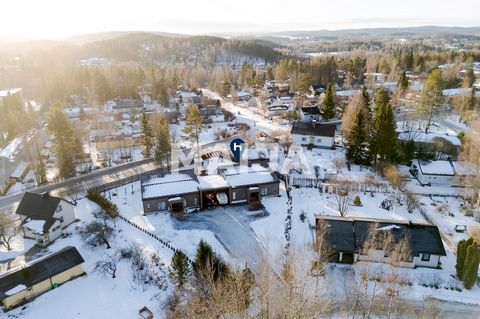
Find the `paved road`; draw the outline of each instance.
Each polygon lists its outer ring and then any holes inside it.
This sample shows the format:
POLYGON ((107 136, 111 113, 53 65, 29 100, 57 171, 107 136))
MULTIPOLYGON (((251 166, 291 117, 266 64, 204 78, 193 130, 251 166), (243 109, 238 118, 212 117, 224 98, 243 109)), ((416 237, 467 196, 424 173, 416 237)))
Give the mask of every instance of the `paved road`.
MULTIPOLYGON (((138 175, 145 174, 153 171, 160 167, 151 159, 126 163, 116 166, 96 170, 84 175, 72 178, 59 182, 40 186, 29 189, 28 191, 37 193, 50 192, 53 194, 61 194, 61 196, 66 196, 79 193, 86 192, 89 188, 101 186, 116 181, 123 181, 128 182, 138 175)), ((0 197, 0 213, 10 213, 15 210, 16 206, 23 196, 23 193, 9 195, 0 197)), ((231 140, 239 136, 233 136, 226 139, 203 144, 201 148, 208 148, 221 145, 228 148, 231 140)), ((184 151, 187 155, 191 149, 185 149, 184 151)))

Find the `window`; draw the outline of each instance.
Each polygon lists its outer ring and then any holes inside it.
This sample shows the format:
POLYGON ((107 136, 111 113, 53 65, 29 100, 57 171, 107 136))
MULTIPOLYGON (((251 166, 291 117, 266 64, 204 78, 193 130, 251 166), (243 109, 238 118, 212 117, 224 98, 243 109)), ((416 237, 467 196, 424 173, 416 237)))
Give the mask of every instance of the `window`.
POLYGON ((321 144, 322 140, 321 139, 317 139, 316 142, 317 144, 321 144))
POLYGON ((428 253, 423 253, 422 256, 421 260, 424 261, 430 261, 430 254, 428 253))
POLYGON ((158 210, 164 210, 166 209, 166 205, 165 202, 161 201, 163 202, 159 202, 158 205, 158 210))
POLYGON ((232 199, 235 200, 236 200, 236 192, 232 192, 232 199))
POLYGON ((306 142, 307 140, 307 138, 306 137, 302 137, 302 142, 306 142))
POLYGON ((265 187, 260 189, 261 190, 261 194, 262 196, 266 196, 268 193, 268 188, 265 187))
POLYGON ((62 205, 58 205, 57 210, 56 208, 56 212, 58 212, 62 211, 62 205))
POLYGON ((195 196, 194 201, 194 205, 198 205, 198 200, 195 196))

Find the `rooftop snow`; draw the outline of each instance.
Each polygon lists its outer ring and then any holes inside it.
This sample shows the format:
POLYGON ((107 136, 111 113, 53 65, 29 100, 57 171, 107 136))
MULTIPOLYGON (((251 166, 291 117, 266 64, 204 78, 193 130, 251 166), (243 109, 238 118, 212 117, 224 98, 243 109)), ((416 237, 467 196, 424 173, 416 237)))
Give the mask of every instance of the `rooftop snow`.
POLYGON ((25 285, 21 284, 20 284, 5 292, 5 295, 9 296, 14 295, 19 292, 27 288, 25 285))
POLYGON ((199 189, 213 189, 224 188, 228 188, 229 186, 225 180, 221 176, 217 175, 209 175, 205 176, 198 176, 197 178, 199 182, 199 189))
POLYGON ((144 185, 143 194, 144 199, 160 197, 173 196, 180 194, 197 192, 199 184, 195 180, 189 179, 191 180, 177 181, 156 184, 144 185))
POLYGON ((9 95, 9 94, 12 95, 17 93, 21 91, 23 89, 21 88, 12 88, 10 89, 0 90, 0 97, 5 97, 9 95))
POLYGON ((239 187, 266 183, 275 182, 276 180, 270 172, 254 172, 250 173, 242 173, 233 175, 229 175, 225 176, 225 180, 229 183, 230 186, 234 187, 239 187))
POLYGON ((420 167, 419 167, 423 174, 434 175, 451 175, 453 176, 455 174, 454 169, 450 161, 417 161, 418 164, 419 162, 420 167))
POLYGON ((143 182, 143 186, 149 185, 176 182, 193 180, 191 176, 187 174, 168 174, 164 176, 158 176, 152 177, 147 181, 143 182))
POLYGON ((46 221, 44 220, 31 220, 24 224, 24 226, 35 232, 33 233, 39 234, 43 234, 43 228, 46 221))

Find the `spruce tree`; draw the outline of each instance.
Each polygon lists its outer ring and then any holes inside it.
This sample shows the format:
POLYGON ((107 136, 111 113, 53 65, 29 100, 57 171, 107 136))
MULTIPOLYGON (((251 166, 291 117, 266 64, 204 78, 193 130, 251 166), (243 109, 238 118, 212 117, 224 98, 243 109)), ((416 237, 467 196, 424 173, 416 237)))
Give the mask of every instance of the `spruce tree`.
POLYGON ((199 110, 197 105, 193 105, 188 108, 186 116, 185 125, 183 131, 191 139, 196 140, 197 150, 197 156, 200 156, 200 150, 199 139, 202 129, 202 118, 199 110))
POLYGON ((209 268, 207 267, 212 266, 214 253, 210 245, 203 240, 201 240, 198 245, 197 248, 195 258, 193 265, 193 267, 197 275, 204 272, 209 268))
POLYGON ((367 108, 369 116, 369 118, 368 120, 370 121, 373 115, 372 113, 371 104, 371 99, 367 89, 365 86, 363 86, 362 91, 362 96, 364 107, 367 108))
POLYGON ((375 115, 370 128, 369 145, 370 157, 376 164, 377 156, 382 160, 394 161, 397 157, 397 152, 396 123, 392 108, 390 104, 388 104, 388 94, 384 89, 380 89, 377 93, 375 100, 375 115))
POLYGON ((346 156, 347 160, 351 161, 356 164, 361 164, 365 162, 366 158, 367 138, 367 134, 365 130, 365 123, 363 111, 359 110, 356 115, 356 117, 352 127, 347 138, 347 143, 346 156))
POLYGON ((148 118, 144 111, 141 115, 141 139, 140 143, 142 147, 142 154, 143 154, 145 158, 150 158, 152 149, 154 144, 154 137, 152 128, 148 118))
POLYGON ((463 273, 464 265, 466 254, 466 240, 460 240, 457 245, 457 249, 456 264, 455 269, 456 267, 456 273, 458 278, 461 279, 463 278, 463 273))
POLYGON ((474 285, 477 280, 478 276, 478 271, 480 259, 480 253, 479 248, 475 242, 473 242, 467 247, 463 275, 464 285, 466 289, 471 289, 474 285))
POLYGON ((167 121, 162 117, 157 124, 155 138, 155 160, 160 163, 164 160, 169 160, 169 156, 171 151, 170 139, 169 126, 167 121))
POLYGON ((464 77, 464 81, 463 85, 468 88, 472 87, 475 82, 476 78, 474 73, 473 66, 470 66, 467 70, 464 77))
POLYGON ((403 71, 398 82, 397 86, 399 87, 402 92, 404 92, 408 89, 409 85, 408 79, 405 71, 403 71))
POLYGON ((394 115, 392 106, 388 103, 385 108, 385 119, 383 123, 383 128, 385 137, 383 146, 382 150, 384 150, 384 158, 392 162, 397 159, 397 142, 396 125, 396 121, 394 115))
POLYGON ((188 257, 181 251, 176 250, 172 256, 171 265, 169 271, 169 276, 178 286, 182 286, 185 282, 188 275, 190 271, 190 267, 188 257))
POLYGON ((335 117, 335 91, 334 84, 332 83, 331 82, 328 86, 326 91, 324 100, 322 102, 322 106, 320 112, 323 119, 327 120, 331 119, 335 117))

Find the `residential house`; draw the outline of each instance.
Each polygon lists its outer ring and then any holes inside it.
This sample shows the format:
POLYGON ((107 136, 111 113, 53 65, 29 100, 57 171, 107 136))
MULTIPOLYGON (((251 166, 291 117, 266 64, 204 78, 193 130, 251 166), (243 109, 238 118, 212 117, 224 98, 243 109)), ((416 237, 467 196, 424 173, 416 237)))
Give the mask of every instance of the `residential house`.
POLYGON ((309 89, 310 92, 312 96, 318 96, 326 91, 326 86, 324 85, 318 84, 316 85, 311 85, 309 89))
POLYGON ((319 148, 333 148, 334 146, 336 129, 336 125, 332 124, 306 123, 299 122, 295 122, 292 127, 291 132, 293 144, 300 146, 303 146, 319 148))
POLYGON ((391 252, 400 241, 405 240, 408 246, 408 252, 400 262, 400 266, 411 268, 422 267, 437 268, 441 266, 440 258, 447 255, 437 226, 425 223, 402 222, 398 221, 326 216, 319 216, 316 220, 316 239, 318 244, 321 238, 327 247, 322 247, 328 255, 331 262, 346 263, 352 264, 358 261, 381 262, 391 262, 391 252), (376 241, 371 240, 371 232, 375 232, 376 241), (385 245, 385 240, 391 240, 391 245, 385 245))
POLYGON ((300 108, 300 118, 302 122, 307 123, 317 122, 320 121, 320 110, 317 105, 312 107, 304 107, 300 108))
POLYGON ((454 183, 455 169, 451 161, 423 161, 418 159, 414 159, 411 166, 410 173, 423 185, 451 186, 454 183))
POLYGON ((20 216, 22 229, 25 237, 35 240, 37 245, 44 247, 51 243, 61 236, 64 229, 75 221, 74 204, 62 198, 52 196, 48 193, 40 194, 26 192, 17 207, 16 214, 20 216))
POLYGON ((177 174, 169 174, 161 176, 152 176, 142 181, 141 189, 143 205, 145 214, 168 210, 173 213, 183 212, 192 208, 209 209, 229 204, 242 203, 258 203, 264 196, 279 196, 279 180, 266 168, 256 164, 251 167, 245 166, 238 166, 234 164, 218 168, 217 174, 205 175, 194 175, 193 170, 181 172, 177 174))
POLYGON ((57 252, 35 260, 21 267, 12 269, 0 276, 0 299, 5 309, 9 309, 25 303, 45 292, 56 288, 60 285, 84 274, 82 265, 84 260, 78 251, 75 247, 68 246, 57 252))

